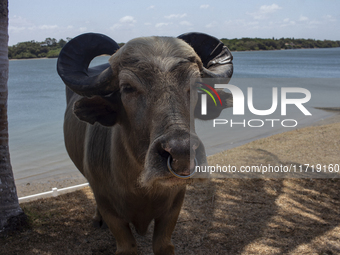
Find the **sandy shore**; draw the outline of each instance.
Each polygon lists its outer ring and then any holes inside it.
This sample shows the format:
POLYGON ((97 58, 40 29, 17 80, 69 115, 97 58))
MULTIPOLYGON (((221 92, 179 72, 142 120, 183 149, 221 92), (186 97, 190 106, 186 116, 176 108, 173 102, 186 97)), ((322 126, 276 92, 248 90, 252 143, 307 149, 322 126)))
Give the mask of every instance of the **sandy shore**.
MULTIPOLYGON (((48 191, 55 187, 59 189, 76 185, 86 183, 87 181, 80 172, 72 174, 60 176, 55 176, 52 178, 44 179, 40 179, 36 181, 23 184, 18 184, 17 187, 18 197, 21 197, 35 194, 48 191)), ((336 113, 331 117, 315 123, 310 126, 316 128, 322 126, 336 123, 340 123, 340 109, 324 109, 326 110, 330 110, 336 113)))

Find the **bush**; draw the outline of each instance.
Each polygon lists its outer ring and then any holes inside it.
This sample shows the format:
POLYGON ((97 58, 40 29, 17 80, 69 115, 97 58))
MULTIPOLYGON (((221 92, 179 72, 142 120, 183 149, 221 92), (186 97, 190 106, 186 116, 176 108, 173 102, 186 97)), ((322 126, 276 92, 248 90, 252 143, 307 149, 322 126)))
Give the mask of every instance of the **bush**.
POLYGON ((58 49, 52 50, 51 50, 47 53, 46 57, 49 58, 56 58, 58 57, 61 50, 61 48, 58 49))

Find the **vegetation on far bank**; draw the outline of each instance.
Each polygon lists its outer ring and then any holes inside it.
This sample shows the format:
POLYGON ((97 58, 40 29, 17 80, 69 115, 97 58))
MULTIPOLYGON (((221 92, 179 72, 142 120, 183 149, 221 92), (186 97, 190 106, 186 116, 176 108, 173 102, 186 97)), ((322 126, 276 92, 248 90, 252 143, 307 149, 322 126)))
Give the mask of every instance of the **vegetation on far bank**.
POLYGON ((338 39, 337 41, 325 40, 305 39, 283 38, 278 39, 273 37, 272 39, 253 38, 229 39, 224 38, 220 40, 232 51, 238 51, 261 50, 273 50, 290 49, 313 48, 325 48, 340 47, 340 42, 338 39))
POLYGON ((39 42, 33 40, 25 42, 21 42, 13 46, 8 46, 8 55, 9 59, 19 59, 40 58, 57 58, 59 54, 62 47, 68 42, 62 39, 58 41, 54 38, 46 38, 45 41, 39 42))
MULTIPOLYGON (((224 38, 220 40, 232 51, 266 50, 294 49, 307 48, 325 48, 340 47, 340 41, 305 39, 284 38, 276 39, 275 38, 269 39, 254 38, 228 39, 224 38)), ((9 59, 18 59, 41 58, 57 58, 62 48, 71 38, 68 37, 66 40, 60 39, 59 41, 54 38, 46 38, 45 41, 39 42, 35 41, 21 42, 13 46, 9 46, 9 54, 8 52, 9 59)), ((120 48, 125 43, 119 43, 120 48)))

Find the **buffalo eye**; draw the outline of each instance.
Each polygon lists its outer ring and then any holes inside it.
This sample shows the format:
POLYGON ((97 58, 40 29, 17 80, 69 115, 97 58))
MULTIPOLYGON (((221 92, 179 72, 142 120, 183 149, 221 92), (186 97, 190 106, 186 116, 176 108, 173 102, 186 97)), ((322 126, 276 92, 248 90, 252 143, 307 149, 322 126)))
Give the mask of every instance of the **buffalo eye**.
POLYGON ((121 85, 121 91, 124 93, 132 93, 136 91, 136 89, 129 84, 125 84, 121 85))

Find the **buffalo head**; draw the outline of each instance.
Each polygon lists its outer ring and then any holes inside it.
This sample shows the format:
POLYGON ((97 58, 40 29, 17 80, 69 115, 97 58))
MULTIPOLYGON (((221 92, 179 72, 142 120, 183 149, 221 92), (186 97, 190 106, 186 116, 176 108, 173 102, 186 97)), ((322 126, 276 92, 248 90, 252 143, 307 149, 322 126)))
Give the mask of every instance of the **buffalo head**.
MULTIPOLYGON (((121 150, 128 151, 126 160, 139 172, 138 181, 143 186, 152 186, 155 182, 170 186, 188 183, 196 163, 202 165, 206 163, 204 146, 195 133, 194 117, 195 109, 199 108, 197 87, 190 81, 203 77, 213 77, 230 78, 233 72, 232 56, 229 50, 218 39, 204 34, 196 33, 183 34, 177 38, 167 37, 144 37, 131 40, 119 49, 117 43, 103 35, 90 33, 81 35, 71 40, 62 50, 59 57, 57 67, 59 74, 68 88, 77 94, 82 96, 73 106, 74 114, 81 120, 91 124, 99 123, 120 133, 121 145, 121 150), (93 58, 103 54, 112 55, 108 64, 89 68, 89 64, 93 58), (180 178, 174 177, 173 173, 184 177, 180 178)), ((219 90, 220 97, 225 101, 223 107, 217 108, 214 114, 218 116, 222 109, 230 106, 231 95, 219 90)))

